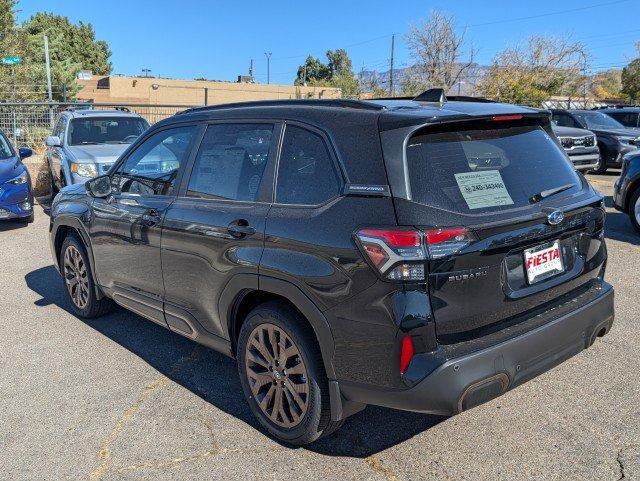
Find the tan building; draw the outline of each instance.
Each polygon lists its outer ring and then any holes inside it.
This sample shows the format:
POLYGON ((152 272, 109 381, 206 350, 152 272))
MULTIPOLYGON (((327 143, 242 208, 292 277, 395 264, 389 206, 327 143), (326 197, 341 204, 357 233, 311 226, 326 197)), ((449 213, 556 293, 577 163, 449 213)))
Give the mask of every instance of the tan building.
POLYGON ((76 80, 82 87, 77 96, 78 100, 100 103, 149 104, 182 105, 186 106, 207 105, 235 102, 258 100, 310 98, 340 98, 341 92, 340 88, 326 87, 310 87, 287 85, 272 85, 250 83, 167 79, 162 78, 114 76, 100 77, 94 76, 90 79, 76 80))

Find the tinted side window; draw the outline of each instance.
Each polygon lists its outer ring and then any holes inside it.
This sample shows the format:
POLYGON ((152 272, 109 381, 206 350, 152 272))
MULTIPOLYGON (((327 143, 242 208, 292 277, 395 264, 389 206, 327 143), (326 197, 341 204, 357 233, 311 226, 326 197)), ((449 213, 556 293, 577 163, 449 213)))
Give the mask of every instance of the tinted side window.
POLYGON ((630 127, 637 127, 637 120, 638 114, 632 113, 607 113, 612 117, 619 122, 625 126, 630 127))
POLYGON ((195 160, 188 186, 187 196, 245 201, 257 201, 273 138, 273 125, 264 123, 246 124, 216 124, 208 127, 195 160))
POLYGON ((287 125, 284 136, 278 171, 276 195, 276 202, 284 204, 317 205, 339 195, 341 190, 341 180, 326 144, 321 136, 303 128, 292 125, 287 125))
POLYGON ((117 191, 149 195, 170 195, 176 187, 175 180, 180 167, 188 157, 190 148, 199 127, 194 125, 160 131, 150 137, 139 146, 135 150, 117 170, 112 179, 113 186, 117 191))
POLYGON ((552 118, 556 123, 559 126, 580 128, 580 125, 577 124, 572 117, 566 114, 562 113, 556 113, 558 114, 553 114, 552 118))

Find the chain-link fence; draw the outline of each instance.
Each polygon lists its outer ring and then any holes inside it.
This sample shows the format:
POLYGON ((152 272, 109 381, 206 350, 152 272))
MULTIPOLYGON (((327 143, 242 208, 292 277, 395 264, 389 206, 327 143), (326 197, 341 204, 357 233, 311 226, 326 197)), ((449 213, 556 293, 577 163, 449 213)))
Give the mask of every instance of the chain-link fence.
POLYGON ((28 147, 40 154, 44 149, 44 142, 47 136, 51 135, 57 114, 62 111, 71 109, 78 110, 83 109, 106 110, 119 109, 137 113, 143 117, 151 124, 173 115, 192 106, 186 105, 119 104, 93 103, 51 103, 45 102, 23 103, 17 103, 1 102, 0 107, 0 128, 11 141, 18 147, 28 147))

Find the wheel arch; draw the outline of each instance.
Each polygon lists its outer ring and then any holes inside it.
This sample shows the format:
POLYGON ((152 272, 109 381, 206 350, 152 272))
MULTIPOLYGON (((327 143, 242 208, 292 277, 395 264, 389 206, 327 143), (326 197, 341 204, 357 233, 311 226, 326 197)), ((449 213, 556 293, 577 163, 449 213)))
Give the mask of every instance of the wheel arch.
POLYGON ((275 278, 253 274, 238 274, 226 286, 221 296, 219 304, 219 312, 235 353, 240 328, 248 313, 257 306, 268 301, 277 300, 287 304, 298 311, 307 322, 312 329, 320 349, 325 369, 329 380, 335 380, 336 376, 333 361, 335 345, 333 337, 327 319, 313 302, 304 294, 302 290, 290 282, 275 278))
POLYGON ((623 209, 624 212, 629 213, 631 212, 631 201, 635 194, 640 188, 640 175, 638 177, 629 183, 625 197, 625 201, 623 209))
POLYGON ((60 260, 61 262, 61 251, 64 240, 69 234, 75 234, 80 240, 87 251, 91 272, 95 287, 97 299, 102 299, 104 295, 98 285, 95 269, 94 258, 89 236, 84 226, 78 217, 67 215, 55 217, 51 229, 51 235, 53 251, 55 256, 56 266, 59 271, 61 271, 60 260))

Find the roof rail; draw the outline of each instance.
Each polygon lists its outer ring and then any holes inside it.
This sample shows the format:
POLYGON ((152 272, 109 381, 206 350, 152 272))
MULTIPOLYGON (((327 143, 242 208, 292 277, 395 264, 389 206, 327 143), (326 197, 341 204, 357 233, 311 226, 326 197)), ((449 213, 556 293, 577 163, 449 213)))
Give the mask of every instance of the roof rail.
POLYGON ((470 102, 489 103, 495 103, 494 101, 483 97, 463 96, 445 96, 444 89, 437 88, 439 89, 429 89, 415 97, 411 96, 391 97, 382 97, 370 99, 371 101, 380 100, 409 100, 427 102, 431 102, 444 103, 448 101, 470 102))
POLYGON ((611 105, 599 106, 593 107, 592 110, 612 109, 616 109, 631 108, 637 107, 636 105, 626 104, 609 104, 611 105))
POLYGON ((344 99, 287 99, 285 100, 267 100, 240 102, 199 107, 192 108, 176 113, 178 115, 201 112, 248 107, 288 106, 305 106, 334 107, 349 108, 369 110, 382 110, 386 107, 358 100, 344 99))

